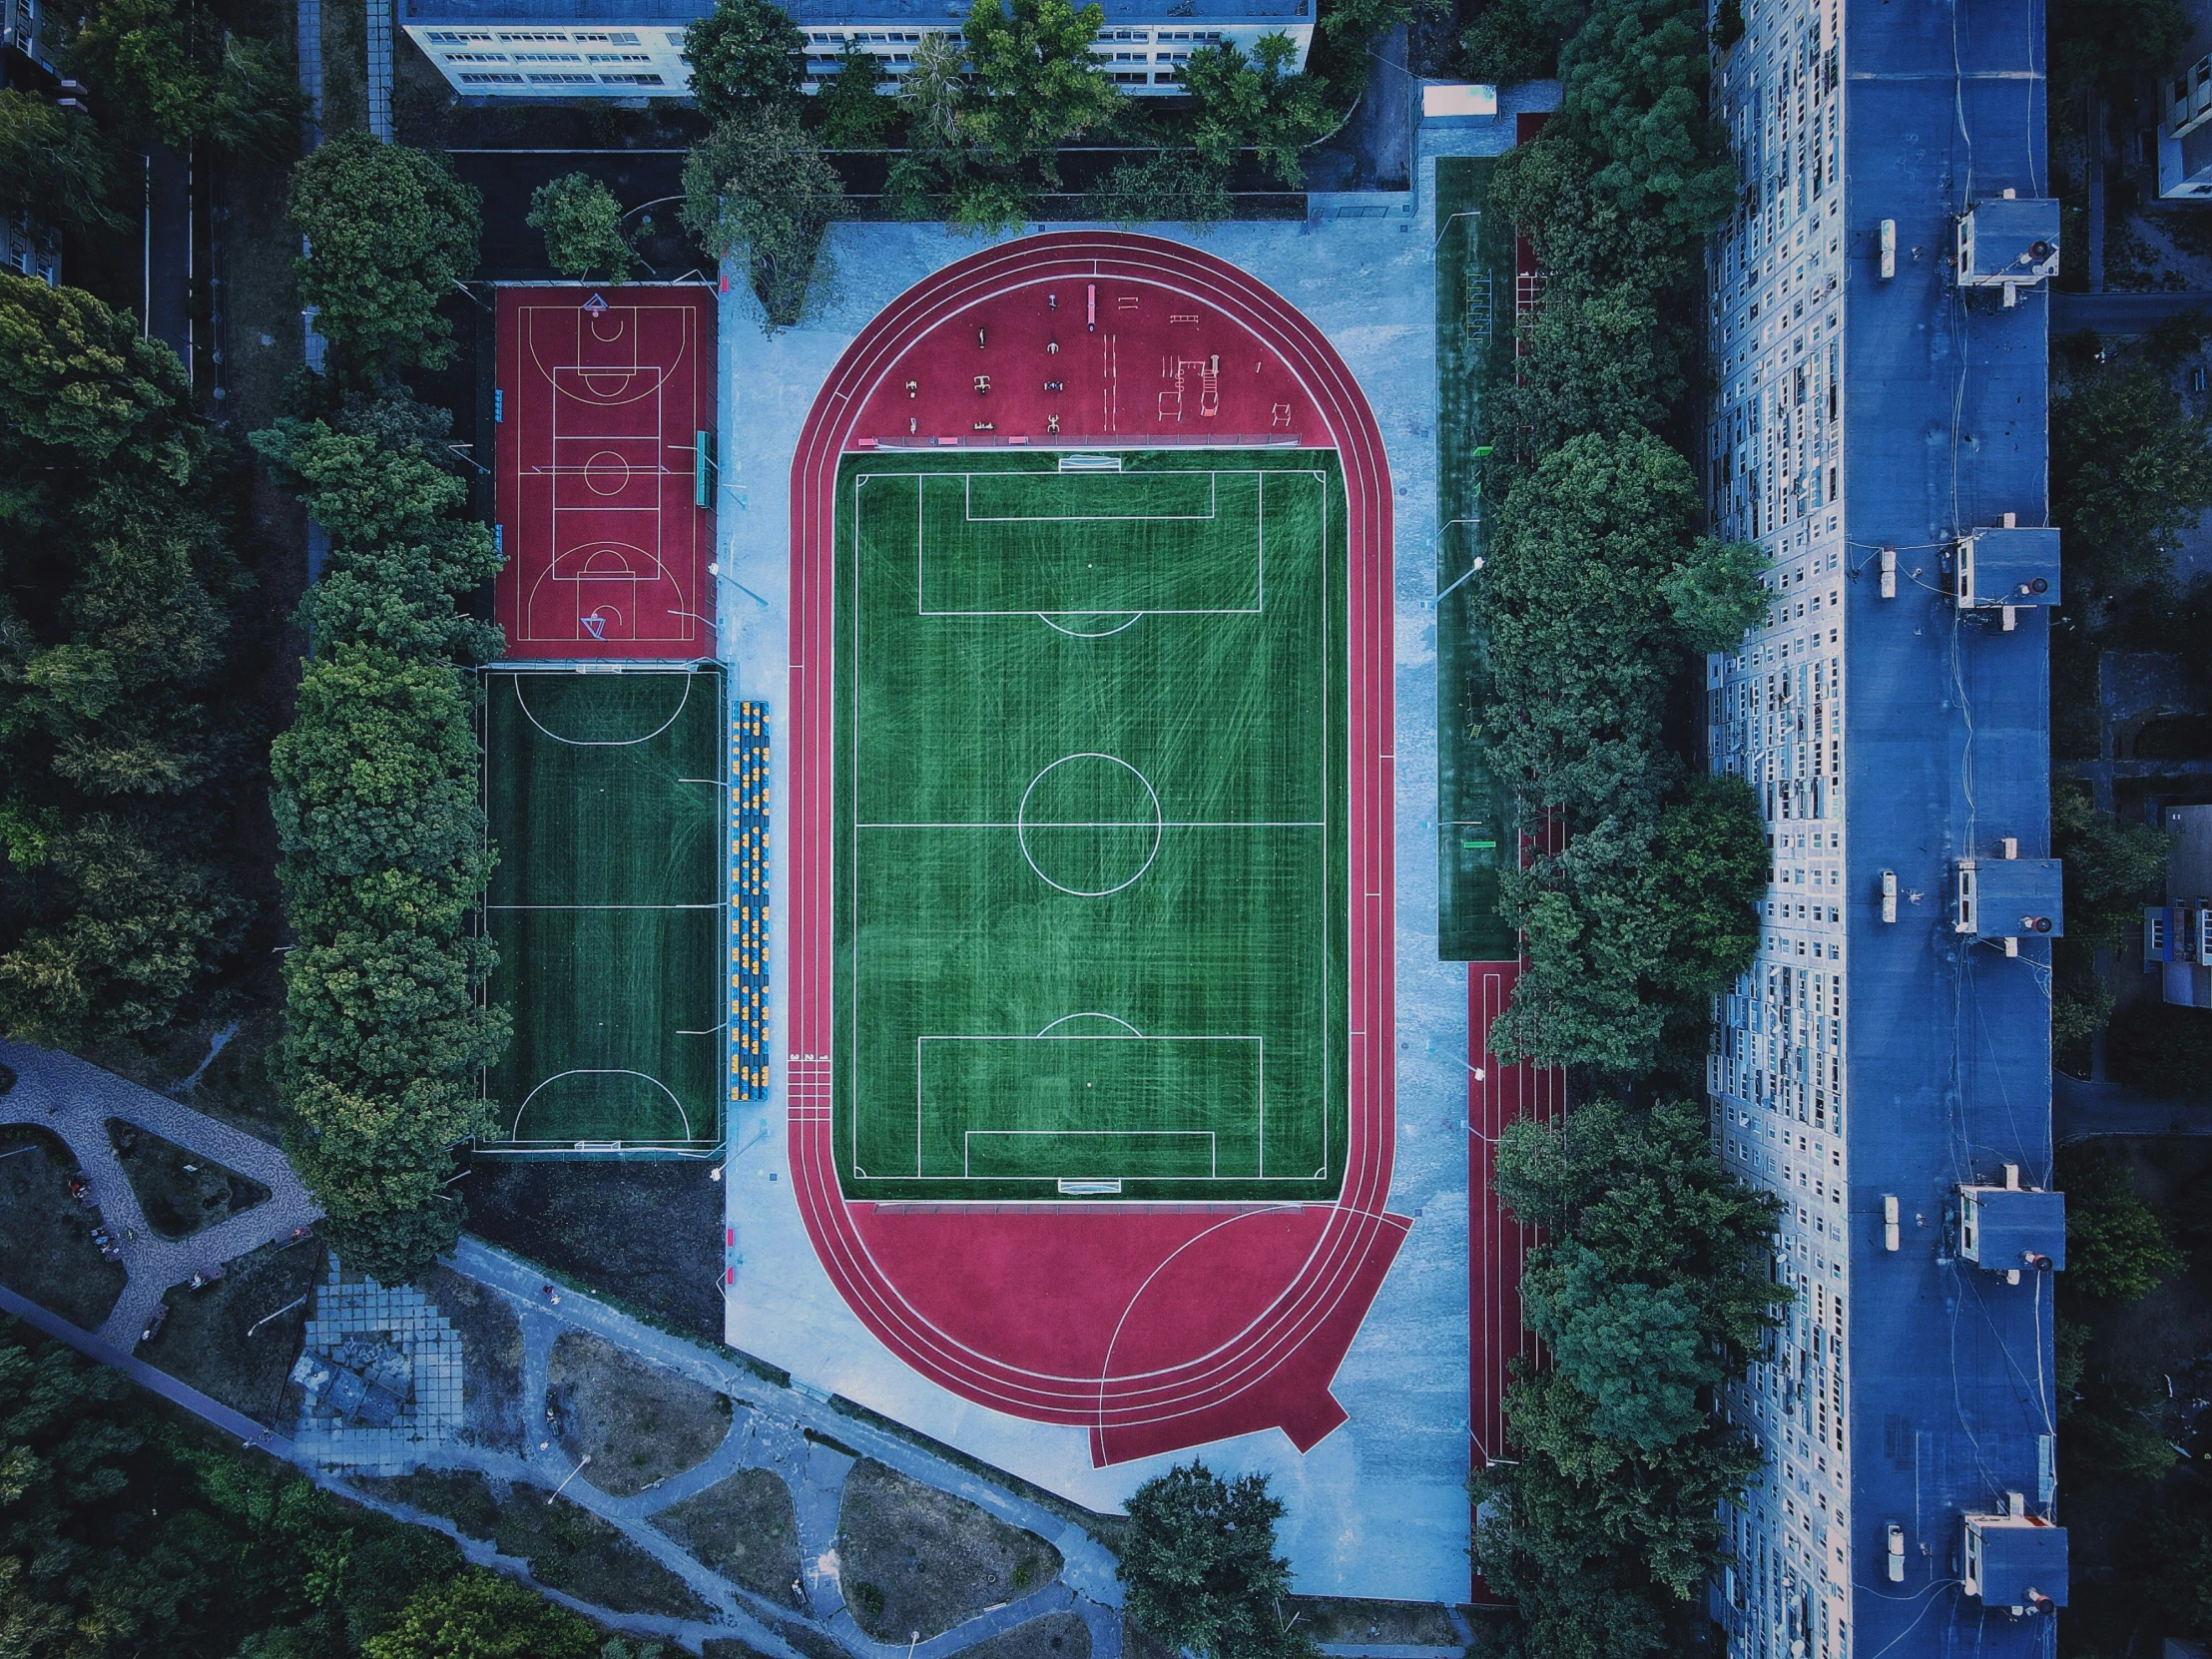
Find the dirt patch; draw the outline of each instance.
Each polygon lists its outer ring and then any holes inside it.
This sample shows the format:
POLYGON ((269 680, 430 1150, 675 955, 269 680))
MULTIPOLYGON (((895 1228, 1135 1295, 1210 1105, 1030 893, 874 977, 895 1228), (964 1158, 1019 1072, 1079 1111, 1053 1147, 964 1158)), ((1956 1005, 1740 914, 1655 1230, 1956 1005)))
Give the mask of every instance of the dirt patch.
POLYGON ((97 1330, 119 1298, 127 1278, 122 1266, 105 1260, 90 1234, 98 1213, 79 1205, 69 1194, 67 1182, 79 1167, 63 1142, 43 1130, 26 1126, 0 1127, 0 1278, 13 1290, 85 1330, 97 1330))
POLYGON ((769 1469, 745 1469, 652 1516, 652 1523, 702 1562, 762 1597, 805 1605, 803 1591, 794 1592, 801 1575, 795 1508, 789 1487, 769 1469))
POLYGON ((920 1484, 869 1458, 854 1465, 843 1488, 839 1534, 840 1580, 846 1601, 863 1630, 881 1640, 906 1639, 913 1630, 931 1638, 984 1610, 1030 1592, 1057 1577, 1063 1564, 1057 1550, 1043 1539, 997 1520, 978 1506, 920 1484))
POLYGON ((718 1447, 729 1432, 733 1404, 727 1395, 629 1356, 595 1336, 571 1331, 558 1337, 548 1363, 547 1406, 557 1419, 559 1442, 573 1459, 591 1458, 587 1480, 614 1496, 633 1496, 701 1462, 718 1447))
POLYGON ((724 1308, 719 1286, 725 1194, 701 1162, 530 1163, 478 1158, 457 1191, 466 1193, 468 1230, 664 1324, 683 1335, 721 1346, 724 1308))
POLYGON ((180 1241, 268 1200, 272 1193, 265 1185, 134 1123, 112 1117, 106 1124, 111 1144, 133 1187, 151 1229, 161 1237, 180 1241))
POLYGON ((1446 1608, 1439 1604, 1330 1597, 1291 1597, 1291 1605, 1306 1630, 1319 1642, 1330 1644, 1358 1644, 1414 1645, 1457 1649, 1462 1645, 1446 1608))
POLYGON ((272 1425, 291 1417, 281 1410, 288 1373, 303 1345, 308 1293, 324 1272, 324 1251, 313 1237, 296 1243, 267 1245, 226 1265, 225 1278, 197 1292, 180 1285, 166 1293, 170 1314, 154 1341, 138 1349, 138 1357, 238 1410, 272 1425))
POLYGON ((826 1634, 810 1626, 771 1620, 771 1627, 796 1651, 809 1659, 850 1659, 850 1655, 839 1643, 826 1634))
POLYGON ((1028 1621, 960 1652, 960 1659, 1090 1659, 1091 1642, 1089 1630, 1079 1615, 1061 1611, 1028 1621))
POLYGON ((510 1452, 523 1450, 526 1427, 522 1415, 521 1392, 524 1352, 519 1320, 503 1297, 479 1284, 438 1266, 425 1283, 426 1294, 458 1335, 462 1349, 464 1439, 510 1452))

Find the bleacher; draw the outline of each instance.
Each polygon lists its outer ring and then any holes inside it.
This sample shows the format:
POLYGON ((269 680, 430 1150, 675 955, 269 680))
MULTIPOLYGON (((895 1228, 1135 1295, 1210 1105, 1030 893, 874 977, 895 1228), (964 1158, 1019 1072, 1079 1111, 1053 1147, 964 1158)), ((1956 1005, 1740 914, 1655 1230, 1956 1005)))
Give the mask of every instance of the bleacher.
POLYGON ((766 704, 740 701, 733 707, 731 749, 731 799, 730 1101, 764 1100, 769 1094, 769 765, 768 710, 766 704))

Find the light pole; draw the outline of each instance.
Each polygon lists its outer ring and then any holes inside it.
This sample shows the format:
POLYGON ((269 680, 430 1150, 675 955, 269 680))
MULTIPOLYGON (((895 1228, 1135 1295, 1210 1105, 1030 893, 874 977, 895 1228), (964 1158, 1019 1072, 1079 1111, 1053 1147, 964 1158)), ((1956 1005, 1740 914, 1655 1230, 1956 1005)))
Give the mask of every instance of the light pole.
POLYGON ((304 1293, 301 1297, 256 1322, 245 1335, 250 1339, 263 1326, 283 1314, 301 1306, 308 1299, 304 1293))
POLYGON ((565 1489, 566 1485, 570 1483, 592 1459, 587 1452, 547 1500, 548 1507, 552 1505, 565 1489))

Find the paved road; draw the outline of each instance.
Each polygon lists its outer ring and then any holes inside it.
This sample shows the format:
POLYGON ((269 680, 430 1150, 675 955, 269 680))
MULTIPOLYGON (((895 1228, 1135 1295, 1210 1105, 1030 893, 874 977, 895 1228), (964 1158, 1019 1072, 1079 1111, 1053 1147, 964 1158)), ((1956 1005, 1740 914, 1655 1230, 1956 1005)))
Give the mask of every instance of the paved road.
POLYGON ((104 1223, 120 1238, 128 1283, 97 1335, 126 1354, 134 1348, 154 1308, 172 1287, 314 1223, 322 1214, 278 1149, 187 1106, 68 1055, 0 1040, 0 1060, 15 1070, 18 1082, 0 1101, 0 1123, 31 1123, 61 1136, 91 1182, 104 1223), (273 1194, 269 1200, 181 1241, 155 1235, 109 1139, 107 1120, 122 1118, 264 1184, 273 1194))
POLYGON ((2055 335, 2091 329, 2101 334, 2124 336, 2143 334, 2159 321, 2196 311, 2212 321, 2212 290, 2170 292, 2053 293, 2050 332, 2055 335))

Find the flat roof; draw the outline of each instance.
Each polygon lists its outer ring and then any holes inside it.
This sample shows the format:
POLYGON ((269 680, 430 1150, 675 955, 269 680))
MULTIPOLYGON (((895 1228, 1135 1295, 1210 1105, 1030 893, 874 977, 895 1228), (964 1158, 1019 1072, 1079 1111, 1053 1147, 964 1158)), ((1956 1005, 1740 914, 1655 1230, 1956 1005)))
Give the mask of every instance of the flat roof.
MULTIPOLYGON (((399 0, 402 25, 431 26, 496 22, 516 26, 664 27, 703 18, 713 10, 713 0, 399 0)), ((1161 27, 1197 21, 1273 20, 1289 23, 1312 19, 1313 0, 1100 0, 1109 24, 1144 23, 1161 27)), ((799 26, 852 28, 949 22, 965 17, 968 7, 951 0, 793 0, 785 7, 799 26)))

